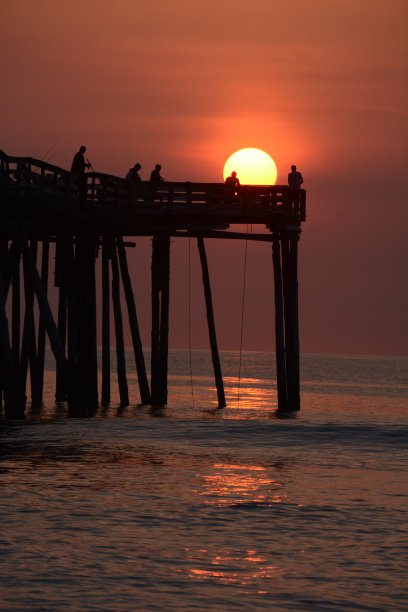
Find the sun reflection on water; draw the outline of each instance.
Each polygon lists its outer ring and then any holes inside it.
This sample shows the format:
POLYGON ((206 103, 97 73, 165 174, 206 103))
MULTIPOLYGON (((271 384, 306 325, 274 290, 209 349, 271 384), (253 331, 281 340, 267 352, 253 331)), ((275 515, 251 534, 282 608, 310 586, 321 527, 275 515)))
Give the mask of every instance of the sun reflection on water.
MULTIPOLYGON (((276 470, 281 468, 281 465, 265 466, 252 463, 234 463, 220 462, 211 464, 206 473, 196 474, 201 486, 195 491, 205 505, 224 509, 233 508, 237 511, 251 511, 255 508, 269 507, 288 501, 288 496, 284 489, 284 484, 276 479, 276 470)), ((287 574, 289 570, 276 564, 276 559, 272 552, 252 548, 236 550, 229 546, 221 545, 219 549, 185 549, 185 557, 187 566, 183 571, 193 580, 214 581, 224 585, 238 585, 262 595, 269 592, 267 580, 275 579, 283 574, 287 574)))
POLYGON ((282 484, 270 476, 268 468, 257 465, 244 465, 217 463, 212 466, 211 472, 202 475, 202 487, 197 493, 202 496, 205 504, 221 507, 240 505, 270 505, 282 503, 288 498, 282 488, 282 484))
POLYGON ((226 585, 234 585, 238 584, 242 587, 248 587, 255 588, 258 594, 268 594, 268 589, 265 580, 271 580, 288 573, 286 569, 273 564, 265 555, 258 554, 255 549, 235 553, 228 551, 216 554, 206 549, 195 550, 187 548, 185 552, 186 561, 194 566, 201 565, 201 567, 192 567, 185 570, 192 580, 211 580, 226 585))
POLYGON ((266 410, 269 411, 277 408, 277 402, 276 389, 272 387, 272 384, 265 386, 265 381, 261 381, 255 378, 243 378, 239 380, 235 377, 224 377, 225 389, 228 407, 231 408, 239 408, 243 410, 252 410, 257 409, 262 411, 266 410))

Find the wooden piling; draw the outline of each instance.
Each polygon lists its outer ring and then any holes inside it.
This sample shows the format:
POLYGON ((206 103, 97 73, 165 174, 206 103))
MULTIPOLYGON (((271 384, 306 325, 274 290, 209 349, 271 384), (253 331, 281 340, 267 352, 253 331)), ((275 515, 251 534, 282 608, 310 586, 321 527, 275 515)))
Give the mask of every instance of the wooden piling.
MULTIPOLYGON (((32 315, 31 336, 29 358, 30 385, 31 395, 31 407, 38 407, 37 401, 38 391, 37 392, 38 374, 37 348, 36 333, 36 319, 34 316, 34 308, 32 315)), ((31 240, 30 247, 35 263, 37 266, 38 246, 38 242, 37 238, 35 240, 31 240)))
POLYGON ((283 285, 282 278, 281 253, 280 235, 276 234, 272 243, 274 278, 275 323, 276 355, 276 369, 277 385, 278 411, 286 411, 288 408, 287 393, 286 367, 285 348, 284 321, 283 285))
POLYGON ((151 404, 151 396, 147 377, 144 357, 138 322, 135 301, 128 268, 126 254, 122 236, 117 236, 117 244, 119 260, 123 287, 127 304, 128 314, 133 346, 140 393, 141 401, 142 404, 151 404))
POLYGON ((287 385, 287 392, 288 410, 292 411, 296 411, 300 409, 299 379, 299 338, 298 315, 298 292, 297 269, 297 242, 298 238, 297 233, 288 233, 286 230, 282 235, 281 241, 282 249, 283 289, 285 324, 285 345, 287 385))
POLYGON ((16 362, 14 361, 10 341, 8 322, 5 304, 5 294, 3 286, 3 275, 0 269, 0 391, 2 392, 4 401, 4 410, 6 418, 24 418, 24 408, 18 400, 18 382, 16 362))
POLYGON ((168 351, 169 329, 169 308, 170 286, 170 235, 162 236, 161 245, 162 252, 161 267, 161 305, 160 328, 160 393, 159 404, 163 405, 167 404, 168 392, 168 351))
MULTIPOLYGON (((35 375, 31 381, 32 391, 32 406, 40 406, 43 401, 44 369, 45 361, 46 330, 45 321, 45 316, 44 311, 40 311, 38 333, 38 344, 35 365, 35 375)), ((47 298, 48 288, 49 245, 49 241, 46 239, 42 239, 41 270, 41 281, 44 291, 45 298, 47 298)))
POLYGON ((32 260, 34 269, 37 249, 37 245, 32 242, 30 248, 26 240, 22 237, 23 266, 24 280, 25 309, 19 368, 19 398, 20 410, 24 410, 26 401, 27 381, 28 368, 31 355, 31 364, 32 362, 32 344, 35 339, 34 320, 34 294, 32 270, 30 263, 32 260))
POLYGON ((21 293, 20 270, 20 264, 21 254, 20 249, 14 248, 12 256, 10 258, 10 263, 12 274, 12 349, 14 362, 19 364, 20 354, 21 330, 21 326, 20 322, 21 318, 21 293))
POLYGON ((153 237, 152 244, 151 286, 152 325, 151 332, 151 384, 152 404, 156 405, 161 403, 159 400, 159 376, 160 354, 160 293, 158 252, 158 238, 153 237))
POLYGON ((287 352, 290 363, 290 367, 288 370, 288 396, 292 410, 296 411, 300 409, 300 367, 299 362, 300 358, 299 343, 299 328, 298 305, 298 244, 299 236, 297 231, 293 230, 288 232, 289 251, 289 258, 288 262, 289 272, 288 288, 290 303, 288 322, 288 333, 287 352))
POLYGON ((209 275, 207 258, 205 248, 203 237, 198 237, 197 240, 202 270, 202 275, 206 307, 208 327, 213 366, 217 391, 218 403, 219 408, 224 408, 226 405, 225 394, 218 349, 212 299, 211 289, 209 275))
MULTIPOLYGON (((64 234, 57 237, 55 259, 55 285, 58 289, 58 304, 57 325, 59 335, 64 352, 66 349, 67 325, 67 291, 69 284, 69 271, 68 264, 71 245, 64 234)), ((57 402, 64 402, 67 398, 67 391, 65 378, 63 371, 58 362, 56 363, 55 398, 57 402)))
POLYGON ((111 258, 112 280, 112 299, 114 316, 116 340, 117 371, 120 400, 120 405, 123 407, 129 405, 128 385, 127 382, 124 344, 123 331, 123 326, 121 310, 119 272, 118 264, 115 241, 113 237, 111 239, 111 258))
MULTIPOLYGON (((6 300, 6 296, 4 291, 5 279, 5 267, 11 268, 8 259, 8 239, 0 236, 0 270, 2 290, 1 294, 3 302, 4 310, 5 312, 6 300)), ((1 342, 2 340, 0 336, 0 414, 2 413, 3 407, 3 373, 1 369, 2 364, 1 349, 2 347, 1 342)), ((7 331, 9 334, 7 317, 6 315, 7 327, 7 331)), ((0 324, 1 326, 1 312, 0 314, 0 324)), ((0 327, 0 334, 2 333, 0 327)))
POLYGON ((152 323, 151 346, 151 399, 152 405, 160 406, 167 403, 168 390, 167 383, 168 361, 169 301, 170 263, 170 236, 166 234, 154 234, 152 244, 152 323))
POLYGON ((88 416, 94 414, 98 407, 97 345, 96 312, 95 250, 96 236, 88 233, 76 234, 75 266, 77 290, 77 345, 78 349, 77 358, 77 369, 76 374, 79 397, 83 409, 81 416, 88 416))
POLYGON ((2 280, 4 300, 6 302, 11 275, 10 258, 9 252, 12 247, 8 248, 8 239, 0 235, 0 273, 2 276, 2 280))
POLYGON ((53 317, 42 283, 34 262, 31 251, 26 243, 23 243, 23 260, 26 270, 27 277, 31 284, 33 293, 36 296, 40 311, 42 313, 45 326, 49 340, 51 349, 57 362, 61 364, 64 370, 68 382, 68 386, 71 390, 73 382, 68 362, 66 359, 56 324, 53 317))
POLYGON ((108 234, 104 234, 102 238, 102 374, 101 401, 102 405, 106 405, 110 403, 111 399, 110 374, 110 276, 109 271, 110 247, 108 234))
POLYGON ((67 302, 66 306, 67 310, 66 314, 67 332, 67 354, 69 365, 74 377, 77 378, 78 358, 78 285, 76 278, 76 251, 74 241, 74 235, 68 234, 64 240, 63 257, 64 266, 63 270, 65 287, 67 295, 66 298, 67 302))

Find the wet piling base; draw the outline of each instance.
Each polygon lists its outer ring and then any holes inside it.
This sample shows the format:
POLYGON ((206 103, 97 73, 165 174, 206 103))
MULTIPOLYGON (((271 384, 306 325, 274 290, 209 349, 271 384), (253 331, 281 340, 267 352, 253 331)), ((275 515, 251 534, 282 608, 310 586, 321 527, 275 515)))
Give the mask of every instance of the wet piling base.
POLYGON ((276 369, 277 376, 278 413, 285 414, 298 411, 300 406, 299 337, 298 310, 298 279, 297 264, 299 232, 283 230, 273 235, 272 252, 274 274, 275 302, 276 369))

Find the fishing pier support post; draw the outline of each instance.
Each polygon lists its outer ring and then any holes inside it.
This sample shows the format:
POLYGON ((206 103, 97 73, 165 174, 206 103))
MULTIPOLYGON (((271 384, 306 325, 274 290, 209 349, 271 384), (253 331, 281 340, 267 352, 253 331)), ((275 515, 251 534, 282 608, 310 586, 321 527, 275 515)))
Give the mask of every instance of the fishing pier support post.
POLYGON ((294 191, 285 186, 244 186, 236 193, 231 193, 220 183, 164 183, 158 190, 105 174, 90 172, 79 178, 63 169, 32 158, 11 157, 0 151, 0 404, 7 418, 23 418, 28 394, 34 408, 43 402, 46 336, 55 359, 55 397, 57 402, 68 402, 70 415, 93 415, 100 404, 107 405, 111 399, 111 343, 116 347, 116 367, 120 404, 125 407, 130 402, 126 369, 123 316, 127 316, 132 340, 141 404, 166 405, 168 397, 168 358, 171 239, 196 238, 202 271, 203 287, 218 406, 226 407, 205 243, 206 238, 265 241, 270 243, 275 298, 276 372, 278 413, 296 412, 300 407, 298 297, 297 258, 301 224, 305 220, 306 194, 304 190, 294 191), (148 378, 126 249, 135 244, 126 240, 149 235, 152 239, 151 280, 151 342, 150 385, 148 378), (239 228, 249 224, 261 227, 258 233, 247 234, 239 228), (101 311, 101 331, 97 330, 97 303, 101 311), (98 364, 98 336, 101 340, 101 360, 98 364), (115 338, 111 339, 111 314, 115 338), (99 274, 101 293, 97 292, 99 274))

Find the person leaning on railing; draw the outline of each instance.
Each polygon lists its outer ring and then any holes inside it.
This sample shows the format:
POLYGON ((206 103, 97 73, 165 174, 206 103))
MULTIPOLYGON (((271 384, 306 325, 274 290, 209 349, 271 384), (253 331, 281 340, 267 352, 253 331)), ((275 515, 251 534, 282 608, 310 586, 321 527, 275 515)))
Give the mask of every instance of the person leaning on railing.
MULTIPOLYGON (((163 183, 168 182, 165 178, 161 176, 160 172, 161 168, 162 168, 160 164, 156 164, 154 169, 152 171, 150 176, 149 185, 152 192, 158 192, 159 188, 163 183)), ((169 200, 162 194, 155 194, 154 197, 155 201, 159 198, 160 203, 169 200)))
POLYGON ((238 195, 238 191, 240 187, 240 181, 237 175, 237 171, 232 171, 230 176, 225 179, 225 183, 226 198, 227 202, 235 201, 235 199, 238 195))
POLYGON ((154 169, 152 171, 150 177, 150 181, 149 181, 152 187, 157 188, 161 183, 166 182, 166 178, 165 180, 160 174, 160 171, 162 167, 160 164, 156 164, 154 169))
POLYGON ((139 172, 142 168, 141 164, 137 162, 133 167, 131 167, 126 175, 125 179, 132 182, 137 183, 141 183, 142 181, 141 176, 140 178, 139 172))

